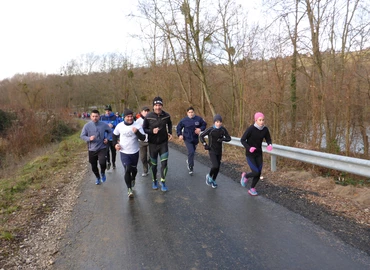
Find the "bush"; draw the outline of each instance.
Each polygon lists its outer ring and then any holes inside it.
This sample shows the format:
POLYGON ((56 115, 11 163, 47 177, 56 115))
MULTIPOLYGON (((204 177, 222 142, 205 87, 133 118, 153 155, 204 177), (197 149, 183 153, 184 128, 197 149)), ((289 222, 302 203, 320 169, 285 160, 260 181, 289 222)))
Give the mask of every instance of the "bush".
POLYGON ((3 112, 5 111, 0 110, 0 134, 5 133, 6 130, 12 125, 12 121, 16 119, 16 115, 13 113, 3 112))

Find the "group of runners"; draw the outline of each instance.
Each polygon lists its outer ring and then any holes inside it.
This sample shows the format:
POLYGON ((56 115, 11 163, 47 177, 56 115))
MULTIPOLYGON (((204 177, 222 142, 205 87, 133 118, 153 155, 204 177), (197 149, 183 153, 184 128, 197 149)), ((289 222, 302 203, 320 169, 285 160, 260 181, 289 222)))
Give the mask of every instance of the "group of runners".
MULTIPOLYGON (((106 170, 116 169, 116 152, 119 152, 121 162, 124 168, 124 178, 127 188, 128 197, 133 199, 134 195, 133 189, 138 171, 137 166, 140 157, 143 167, 142 177, 150 174, 152 179, 152 189, 160 189, 164 192, 168 191, 166 179, 168 168, 168 160, 169 152, 168 141, 172 139, 173 127, 170 114, 163 110, 163 99, 158 96, 153 99, 152 110, 144 106, 139 114, 135 115, 131 109, 125 109, 121 119, 114 114, 110 105, 105 106, 105 115, 100 115, 99 110, 92 110, 90 116, 91 121, 85 124, 80 136, 88 144, 88 159, 95 177, 95 184, 99 185, 106 181, 106 170), (158 171, 158 157, 160 164, 160 178, 157 178, 158 171)), ((209 172, 206 176, 206 184, 214 188, 218 187, 216 180, 220 169, 222 157, 222 143, 231 141, 231 137, 223 124, 221 115, 216 114, 213 119, 213 125, 207 128, 207 122, 201 117, 196 115, 193 106, 186 109, 187 116, 182 119, 176 127, 176 132, 180 141, 184 141, 188 153, 186 163, 189 174, 193 176, 194 168, 194 157, 199 141, 208 152, 212 165, 209 172)), ((263 164, 262 141, 267 141, 267 151, 272 151, 272 140, 268 129, 264 124, 264 115, 258 111, 254 116, 254 124, 248 127, 241 138, 241 142, 245 148, 246 159, 251 171, 249 173, 243 172, 240 180, 241 186, 246 187, 248 179, 252 179, 248 193, 253 196, 258 195, 255 187, 260 178, 263 164)))

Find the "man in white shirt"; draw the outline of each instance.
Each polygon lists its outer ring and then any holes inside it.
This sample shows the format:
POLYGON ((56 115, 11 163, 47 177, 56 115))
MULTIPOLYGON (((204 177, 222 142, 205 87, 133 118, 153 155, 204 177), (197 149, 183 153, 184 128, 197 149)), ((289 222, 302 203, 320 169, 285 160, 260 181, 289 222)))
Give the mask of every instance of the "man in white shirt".
POLYGON ((143 130, 141 125, 135 122, 133 116, 133 111, 129 109, 124 109, 124 121, 117 125, 113 132, 113 144, 115 145, 115 149, 120 152, 121 161, 125 171, 124 179, 128 189, 128 197, 132 199, 134 195, 132 189, 135 184, 135 179, 137 172, 137 165, 139 157, 139 144, 138 139, 144 141, 146 137, 143 130))

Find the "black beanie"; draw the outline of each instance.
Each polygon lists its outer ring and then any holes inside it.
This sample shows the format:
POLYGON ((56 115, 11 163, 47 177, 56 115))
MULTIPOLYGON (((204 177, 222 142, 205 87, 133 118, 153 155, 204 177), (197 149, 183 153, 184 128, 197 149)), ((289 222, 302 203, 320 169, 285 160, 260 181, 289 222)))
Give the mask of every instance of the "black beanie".
POLYGON ((153 107, 155 104, 159 104, 163 106, 163 101, 161 97, 158 96, 154 98, 153 101, 153 107))
POLYGON ((133 111, 129 109, 125 109, 123 113, 125 117, 126 116, 129 115, 133 115, 133 111))
POLYGON ((222 122, 222 118, 220 114, 216 114, 214 117, 213 121, 215 122, 218 121, 222 122))

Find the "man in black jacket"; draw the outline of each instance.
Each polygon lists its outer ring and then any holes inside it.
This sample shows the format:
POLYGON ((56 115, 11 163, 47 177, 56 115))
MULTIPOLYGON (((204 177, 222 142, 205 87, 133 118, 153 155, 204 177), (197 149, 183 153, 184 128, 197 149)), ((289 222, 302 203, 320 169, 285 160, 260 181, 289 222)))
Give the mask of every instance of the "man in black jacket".
POLYGON ((167 166, 168 154, 168 140, 172 140, 172 123, 170 115, 166 112, 162 110, 163 106, 163 102, 162 98, 158 96, 153 99, 153 111, 148 113, 144 119, 143 126, 144 132, 148 134, 149 151, 151 166, 150 171, 151 169, 152 179, 153 180, 152 187, 154 189, 158 189, 157 172, 157 168, 158 154, 161 162, 161 180, 160 182, 162 191, 168 191, 165 178, 168 170, 167 166))

